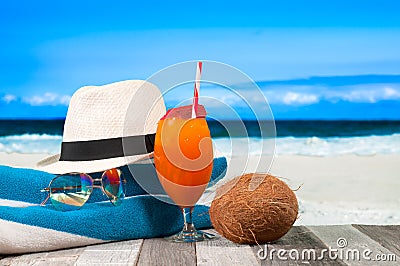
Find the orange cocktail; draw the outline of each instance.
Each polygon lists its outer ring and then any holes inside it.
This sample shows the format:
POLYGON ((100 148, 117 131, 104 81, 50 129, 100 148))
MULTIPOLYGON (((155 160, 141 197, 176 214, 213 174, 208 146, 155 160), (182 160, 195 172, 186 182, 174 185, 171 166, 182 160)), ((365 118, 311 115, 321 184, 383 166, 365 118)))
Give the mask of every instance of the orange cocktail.
POLYGON ((212 143, 206 120, 202 118, 187 119, 179 117, 168 117, 159 121, 157 130, 154 151, 154 159, 158 176, 163 187, 174 202, 181 207, 185 207, 194 206, 203 193, 209 181, 212 170, 213 154, 212 143))
POLYGON ((191 105, 172 109, 159 121, 156 136, 154 147, 154 161, 158 177, 163 188, 174 202, 181 208, 184 218, 184 225, 182 231, 168 239, 175 242, 195 242, 213 238, 214 236, 210 234, 196 230, 192 221, 192 212, 194 206, 201 196, 206 188, 211 176, 213 164, 213 151, 209 128, 205 119, 205 110, 203 106, 198 107, 198 118, 190 118, 191 105))

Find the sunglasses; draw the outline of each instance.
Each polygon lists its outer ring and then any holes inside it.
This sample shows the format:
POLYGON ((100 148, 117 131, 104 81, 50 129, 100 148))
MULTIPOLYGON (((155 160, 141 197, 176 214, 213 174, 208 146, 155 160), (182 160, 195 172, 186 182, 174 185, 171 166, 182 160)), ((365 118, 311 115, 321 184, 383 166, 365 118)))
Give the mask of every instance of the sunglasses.
POLYGON ((114 206, 119 206, 125 196, 125 186, 126 182, 120 170, 116 168, 104 171, 100 178, 94 180, 90 175, 83 173, 70 173, 56 176, 49 184, 47 188, 40 191, 49 193, 46 199, 40 204, 43 206, 50 200, 56 210, 65 211, 76 210, 82 207, 88 200, 94 188, 100 188, 114 206))

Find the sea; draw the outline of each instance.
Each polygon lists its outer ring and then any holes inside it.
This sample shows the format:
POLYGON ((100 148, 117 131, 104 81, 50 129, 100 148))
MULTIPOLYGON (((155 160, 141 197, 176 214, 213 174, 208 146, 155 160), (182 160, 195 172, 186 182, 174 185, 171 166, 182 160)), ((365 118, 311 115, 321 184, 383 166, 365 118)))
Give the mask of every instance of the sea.
MULTIPOLYGON (((227 155, 231 150, 231 138, 235 138, 235 143, 243 143, 240 145, 248 145, 248 149, 242 149, 255 155, 259 154, 263 151, 262 147, 265 142, 275 140, 275 154, 282 155, 329 156, 348 154, 367 156, 379 154, 400 154, 400 121, 363 121, 343 120, 337 121, 315 120, 279 120, 274 122, 270 121, 220 121, 210 120, 208 122, 213 141, 220 152, 227 155), (263 134, 263 130, 260 130, 260 124, 263 129, 268 128, 268 134, 263 134)), ((0 120, 0 152, 13 153, 43 153, 52 154, 59 153, 62 137, 64 120, 0 120)))

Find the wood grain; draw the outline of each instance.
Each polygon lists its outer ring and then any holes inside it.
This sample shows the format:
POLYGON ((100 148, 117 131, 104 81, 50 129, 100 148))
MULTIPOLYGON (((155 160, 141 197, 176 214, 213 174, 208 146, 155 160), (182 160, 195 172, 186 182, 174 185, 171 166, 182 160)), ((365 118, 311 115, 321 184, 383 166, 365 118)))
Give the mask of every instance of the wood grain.
MULTIPOLYGON (((377 265, 377 262, 363 257, 364 250, 368 249, 373 252, 367 256, 373 258, 377 254, 387 254, 391 252, 375 241, 352 226, 350 225, 338 225, 336 226, 309 226, 308 228, 318 236, 326 245, 339 250, 340 252, 337 254, 343 254, 342 257, 345 262, 350 265, 377 265), (340 238, 345 239, 346 245, 342 247, 344 245, 339 245, 338 240, 340 238), (359 259, 353 259, 357 256, 349 252, 352 250, 358 250, 354 252, 359 252, 359 259)), ((385 265, 396 265, 395 263, 385 262, 385 265)))
POLYGON ((400 261, 400 226, 390 225, 385 226, 365 225, 352 225, 361 232, 367 235, 387 249, 394 253, 398 256, 398 261, 400 261))
POLYGON ((75 265, 78 258, 85 248, 73 248, 75 249, 70 249, 48 252, 36 253, 28 254, 17 256, 13 256, 7 257, 1 260, 0 261, 0 265, 10 265, 15 266, 19 265, 23 266, 28 265, 43 266, 48 265, 53 266, 51 265, 57 266, 64 265, 66 266, 71 265, 75 265))
POLYGON ((322 250, 328 247, 312 232, 307 228, 303 226, 295 226, 287 234, 280 239, 272 243, 259 246, 253 246, 253 250, 258 259, 261 254, 261 265, 338 265, 347 265, 339 259, 330 259, 328 255, 322 252, 322 250), (279 250, 285 250, 281 256, 278 255, 279 250), (262 253, 260 250, 262 247, 262 253), (263 253, 266 251, 267 249, 267 253, 263 253))
POLYGON ((138 264, 136 265, 196 265, 196 258, 195 247, 194 243, 176 243, 170 242, 164 239, 157 238, 155 239, 145 239, 142 246, 139 257, 138 264))
MULTIPOLYGON (((260 264, 257 260, 253 251, 251 247, 247 245, 242 245, 236 244, 218 235, 217 238, 213 240, 209 241, 205 241, 196 243, 196 247, 197 265, 258 265, 260 264)), ((207 232, 217 235, 217 233, 213 230, 207 230, 207 232)))
POLYGON ((87 247, 80 255, 76 262, 76 265, 102 265, 107 264, 130 265, 135 265, 138 259, 141 246, 142 246, 143 240, 133 240, 121 242, 116 242, 99 245, 95 245, 87 247))
MULTIPOLYGON (((55 251, 4 257, 0 257, 0 266, 5 265, 102 265, 106 264, 133 265, 272 265, 398 265, 400 260, 400 226, 339 225, 341 226, 295 226, 283 237, 277 241, 267 245, 256 246, 240 245, 231 242, 220 236, 217 240, 213 241, 200 242, 195 244, 181 243, 172 243, 160 238, 156 239, 145 239, 108 243, 78 248, 55 251), (370 257, 375 258, 375 254, 395 254, 397 261, 391 262, 339 259, 331 260, 326 252, 321 260, 294 260, 289 257, 289 251, 295 249, 301 254, 303 250, 314 249, 318 258, 322 250, 329 247, 338 248, 337 241, 340 237, 346 238, 347 245, 341 249, 358 249, 362 251, 367 248, 372 251, 370 257), (257 255, 261 248, 263 252, 267 250, 267 256, 274 248, 275 252, 272 260, 268 258, 261 260, 257 255), (276 252, 280 249, 286 250, 285 256, 288 260, 280 260, 276 252)), ((217 234, 213 229, 208 232, 217 234)))

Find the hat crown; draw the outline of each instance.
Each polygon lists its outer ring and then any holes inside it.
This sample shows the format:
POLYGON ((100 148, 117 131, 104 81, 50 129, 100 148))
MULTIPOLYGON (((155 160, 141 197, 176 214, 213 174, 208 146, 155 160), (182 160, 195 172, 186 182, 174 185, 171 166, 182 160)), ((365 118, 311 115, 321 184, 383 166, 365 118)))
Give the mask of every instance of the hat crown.
POLYGON ((81 88, 75 92, 71 99, 64 126, 63 142, 83 141, 114 138, 129 136, 143 135, 156 132, 157 122, 166 112, 165 105, 160 92, 158 88, 150 82, 139 80, 127 80, 100 86, 86 86, 81 88), (127 112, 134 112, 135 115, 131 115, 127 116, 127 112))

